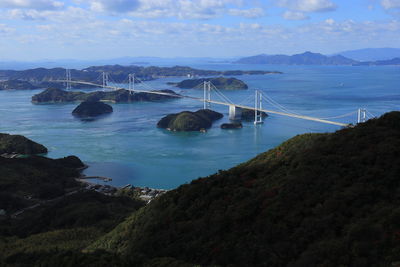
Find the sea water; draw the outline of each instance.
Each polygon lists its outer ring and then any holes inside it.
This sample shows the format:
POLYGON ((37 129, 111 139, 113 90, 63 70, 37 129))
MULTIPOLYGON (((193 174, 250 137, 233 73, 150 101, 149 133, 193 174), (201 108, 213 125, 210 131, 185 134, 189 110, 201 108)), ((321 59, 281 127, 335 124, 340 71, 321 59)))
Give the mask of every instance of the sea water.
MULTIPOLYGON (((227 130, 220 129, 221 124, 228 121, 228 107, 212 105, 212 109, 224 113, 224 118, 216 122, 206 133, 192 132, 183 133, 167 131, 156 127, 157 122, 166 114, 179 112, 184 110, 195 111, 203 107, 203 103, 187 99, 179 99, 160 102, 143 102, 124 104, 112 104, 114 110, 112 114, 90 121, 81 120, 72 116, 71 112, 76 107, 77 103, 35 105, 31 103, 31 97, 43 90, 0 91, 0 132, 23 135, 46 146, 49 150, 48 156, 54 158, 75 155, 79 157, 90 166, 84 173, 91 176, 96 175, 113 178, 111 184, 119 186, 130 184, 137 186, 171 189, 197 178, 210 175, 221 169, 228 169, 276 146, 295 135, 310 132, 333 132, 341 127, 271 114, 261 125, 254 125, 252 121, 243 123, 243 129, 227 130)), ((371 116, 378 116, 386 112, 399 109, 400 99, 400 67, 392 66, 377 67, 327 66, 276 66, 254 65, 214 64, 197 65, 193 63, 192 67, 204 69, 227 70, 281 70, 283 74, 236 76, 249 85, 249 90, 221 91, 231 102, 254 106, 254 94, 256 89, 262 91, 264 96, 275 101, 273 105, 264 100, 263 107, 267 109, 280 110, 321 118, 332 117, 353 112, 360 108, 366 108, 371 116)), ((184 77, 173 77, 146 82, 146 86, 136 84, 137 89, 172 89, 181 94, 202 97, 203 93, 201 89, 178 89, 166 84, 168 82, 180 82, 184 77)), ((351 116, 331 120, 348 123, 355 123, 357 118, 354 112, 351 116)), ((211 99, 220 100, 214 93, 211 99)))

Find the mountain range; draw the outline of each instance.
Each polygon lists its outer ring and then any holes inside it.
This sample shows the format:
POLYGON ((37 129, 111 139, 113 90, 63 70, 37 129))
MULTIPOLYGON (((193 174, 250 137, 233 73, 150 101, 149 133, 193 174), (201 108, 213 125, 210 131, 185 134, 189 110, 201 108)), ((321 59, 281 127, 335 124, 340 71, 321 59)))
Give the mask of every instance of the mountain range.
POLYGON ((190 66, 202 64, 229 63, 264 64, 273 64, 314 65, 360 65, 390 65, 394 62, 384 62, 396 58, 400 58, 400 48, 366 48, 362 49, 345 51, 328 55, 308 52, 291 56, 287 55, 270 55, 262 54, 254 56, 246 57, 212 58, 208 57, 176 57, 172 58, 152 57, 129 57, 131 56, 117 58, 90 60, 63 59, 55 60, 45 60, 25 62, 15 61, 0 61, 0 69, 5 69, 22 70, 41 67, 50 68, 60 67, 82 69, 91 66, 117 64, 121 65, 156 66, 165 66, 186 65, 190 66))
POLYGON ((273 65, 277 64, 288 65, 352 65, 359 62, 345 57, 341 55, 327 56, 318 53, 306 52, 305 53, 292 55, 293 56, 285 55, 265 55, 265 54, 248 57, 242 58, 235 62, 241 64, 269 64, 273 65))
POLYGON ((388 60, 368 61, 360 61, 349 58, 339 54, 329 56, 318 53, 313 53, 308 51, 302 54, 286 55, 269 55, 263 54, 242 58, 232 63, 243 64, 260 64, 283 65, 353 65, 357 66, 364 65, 400 65, 400 57, 392 58, 388 60))
POLYGON ((389 60, 395 58, 400 58, 400 48, 364 48, 366 49, 362 49, 345 51, 338 53, 339 54, 357 61, 376 61, 389 60))

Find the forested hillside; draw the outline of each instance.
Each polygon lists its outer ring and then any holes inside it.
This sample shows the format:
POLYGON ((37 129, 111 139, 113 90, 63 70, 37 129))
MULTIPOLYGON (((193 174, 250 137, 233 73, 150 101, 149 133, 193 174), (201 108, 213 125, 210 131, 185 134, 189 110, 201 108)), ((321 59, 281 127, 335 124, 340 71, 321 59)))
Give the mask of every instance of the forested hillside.
POLYGON ((120 252, 122 256, 132 260, 169 257, 192 264, 231 266, 398 266, 400 258, 400 112, 392 112, 376 120, 371 120, 354 128, 344 129, 332 134, 308 134, 298 136, 242 165, 193 182, 168 193, 152 203, 139 213, 133 215, 123 224, 90 247, 120 252))
POLYGON ((134 211, 141 205, 130 200, 108 198, 102 201, 100 196, 85 196, 85 208, 78 208, 79 195, 52 208, 52 213, 42 213, 46 234, 36 230, 26 235, 5 233, 2 238, 1 251, 7 252, 2 261, 11 266, 29 266, 34 262, 39 266, 54 266, 60 263, 71 266, 289 266, 400 266, 400 112, 391 112, 377 119, 329 134, 310 134, 300 135, 267 152, 261 154, 253 159, 234 168, 186 184, 159 197, 146 206, 134 211), (107 207, 106 219, 95 221, 101 217, 99 207, 107 207), (129 210, 129 205, 133 205, 128 218, 122 220, 129 210), (59 211, 68 211, 68 216, 61 216, 59 211), (76 221, 76 216, 88 219, 76 221), (111 209, 115 204, 119 211, 111 209), (85 241, 77 242, 77 236, 85 241))

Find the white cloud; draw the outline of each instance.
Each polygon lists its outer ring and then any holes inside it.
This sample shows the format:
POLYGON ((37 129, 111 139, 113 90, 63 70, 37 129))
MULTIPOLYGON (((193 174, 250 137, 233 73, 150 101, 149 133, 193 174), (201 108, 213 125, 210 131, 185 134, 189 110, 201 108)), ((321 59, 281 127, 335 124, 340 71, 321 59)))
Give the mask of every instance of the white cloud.
MULTIPOLYGON (((1 45, 12 44, 20 45, 20 49, 15 48, 14 55, 20 55, 29 44, 27 51, 41 51, 45 48, 58 51, 55 57, 64 53, 74 56, 78 53, 83 56, 102 57, 108 55, 136 53, 136 55, 174 55, 194 56, 201 51, 202 55, 231 55, 245 53, 285 53, 285 51, 317 51, 321 49, 342 50, 348 49, 350 45, 365 46, 386 46, 388 42, 394 46, 400 46, 398 35, 400 31, 400 24, 399 20, 374 22, 359 22, 328 19, 318 23, 305 23, 288 26, 263 24, 261 20, 242 20, 249 23, 239 23, 231 22, 218 25, 217 20, 206 23, 202 21, 187 21, 183 19, 209 19, 226 15, 250 18, 264 16, 266 12, 261 8, 253 8, 243 1, 234 0, 138 0, 139 6, 131 6, 129 13, 114 6, 109 10, 105 10, 103 5, 94 12, 90 3, 107 3, 102 0, 91 1, 87 0, 75 0, 75 4, 56 10, 49 9, 15 8, 0 10, 0 18, 7 19, 37 20, 33 23, 27 22, 0 24, 0 41, 1 45), (137 19, 140 18, 170 18, 179 18, 183 20, 169 20, 137 19), (108 17, 102 12, 109 12, 117 17, 108 17)), ((280 0, 281 6, 285 8, 283 15, 285 19, 295 20, 306 19, 310 12, 327 11, 330 1, 280 0), (306 6, 299 5, 302 3, 313 4, 306 6)))
POLYGON ((119 13, 124 13, 132 17, 147 18, 156 18, 175 17, 181 19, 212 19, 227 14, 234 16, 240 16, 248 18, 254 18, 264 16, 264 11, 260 8, 254 8, 244 9, 242 8, 245 2, 244 0, 75 0, 76 3, 80 4, 85 3, 89 5, 91 10, 97 12, 109 13, 115 15, 119 13))
POLYGON ((400 8, 400 0, 382 0, 381 3, 381 4, 385 9, 389 9, 400 8))
POLYGON ((43 20, 47 19, 47 15, 46 17, 47 12, 40 11, 36 10, 29 10, 15 9, 11 9, 13 10, 9 10, 5 15, 4 18, 11 19, 16 20, 14 19, 29 20, 43 20))
POLYGON ((94 11, 100 12, 119 13, 127 13, 136 10, 139 6, 141 1, 137 0, 92 0, 90 1, 89 1, 91 9, 94 11))
POLYGON ((287 20, 305 20, 310 18, 302 12, 292 11, 288 10, 290 11, 285 11, 283 14, 283 18, 287 20))
MULTIPOLYGON (((149 18, 164 17, 176 17, 180 19, 211 19, 222 15, 228 12, 227 10, 229 5, 239 5, 243 1, 237 0, 140 0, 141 2, 139 7, 136 11, 131 13, 132 16, 149 18)), ((242 13, 243 14, 249 16, 251 12, 260 14, 260 10, 256 9, 257 10, 252 10, 242 13)), ((239 11, 235 13, 239 15, 239 11)))
MULTIPOLYGON (((246 18, 256 18, 265 16, 264 8, 258 7, 253 7, 243 0, 71 0, 75 5, 68 5, 56 0, 0 0, 0 12, 2 7, 9 10, 7 17, 13 19, 34 20, 45 19, 44 11, 61 11, 71 8, 80 8, 89 12, 96 16, 100 14, 116 16, 125 16, 140 18, 176 18, 184 20, 187 19, 211 19, 221 17, 226 15, 235 16, 246 18)), ((50 14, 52 17, 56 14, 50 14)))
MULTIPOLYGON (((400 22, 395 20, 388 22, 373 22, 337 21, 330 19, 317 23, 308 23, 293 27, 278 25, 268 25, 261 23, 241 23, 228 26, 205 23, 170 22, 151 20, 147 21, 123 18, 112 23, 95 17, 87 17, 83 24, 80 17, 86 15, 80 11, 75 11, 75 18, 53 17, 41 25, 31 26, 27 25, 25 30, 19 27, 15 33, 4 25, 0 25, 0 44, 12 43, 17 47, 29 47, 30 54, 45 47, 49 50, 57 51, 57 53, 49 53, 49 57, 60 57, 60 55, 100 57, 107 55, 111 57, 118 55, 190 56, 202 55, 207 56, 225 56, 244 53, 281 53, 302 52, 307 50, 319 52, 335 52, 348 49, 350 45, 356 44, 360 47, 370 45, 383 46, 389 42, 396 46, 400 46, 398 35, 400 28, 400 22)), ((24 49, 11 49, 9 54, 20 55, 24 53, 24 49)))
POLYGON ((88 11, 84 9, 77 7, 71 7, 71 6, 67 8, 62 10, 42 10, 26 9, 28 10, 22 9, 12 9, 5 12, 0 13, 3 18, 11 20, 38 20, 36 21, 44 20, 51 21, 61 23, 73 22, 78 23, 83 23, 94 16, 88 11))
POLYGON ((23 9, 44 10, 53 10, 62 8, 64 5, 64 3, 58 1, 48 0, 1 0, 0 3, 0 8, 17 9, 23 9))
POLYGON ((3 35, 8 34, 14 31, 16 29, 12 28, 9 27, 4 24, 0 24, 0 34, 3 35))
POLYGON ((327 20, 326 18, 325 23, 329 25, 334 25, 335 24, 335 20, 334 20, 330 18, 328 19, 327 20))
POLYGON ((249 9, 229 9, 228 13, 233 16, 237 16, 249 18, 258 18, 264 16, 265 14, 264 10, 261 8, 251 8, 249 9))
POLYGON ((319 12, 332 11, 336 9, 337 7, 334 3, 329 0, 276 0, 276 4, 281 7, 286 8, 293 11, 310 12, 319 12))

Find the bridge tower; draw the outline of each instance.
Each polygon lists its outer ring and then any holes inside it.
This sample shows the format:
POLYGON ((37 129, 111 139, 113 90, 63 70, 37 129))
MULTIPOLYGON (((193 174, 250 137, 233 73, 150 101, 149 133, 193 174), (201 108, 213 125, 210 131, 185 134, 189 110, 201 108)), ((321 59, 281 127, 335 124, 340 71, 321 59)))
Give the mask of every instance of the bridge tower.
POLYGON ((211 101, 211 81, 204 81, 203 88, 204 92, 203 99, 203 109, 209 109, 211 107, 211 103, 208 101, 211 101))
POLYGON ((364 123, 366 120, 366 109, 364 108, 359 108, 358 110, 357 123, 364 123))
POLYGON ((66 69, 66 90, 70 90, 72 88, 71 83, 72 78, 71 75, 71 71, 70 69, 66 69))
POLYGON ((254 123, 255 125, 264 123, 263 122, 262 113, 262 92, 258 90, 256 90, 255 93, 255 118, 254 123))
POLYGON ((109 78, 109 74, 105 72, 103 72, 102 75, 102 87, 104 88, 108 86, 109 78))
POLYGON ((131 90, 135 90, 135 74, 130 74, 128 75, 129 83, 128 89, 131 91, 131 90))

